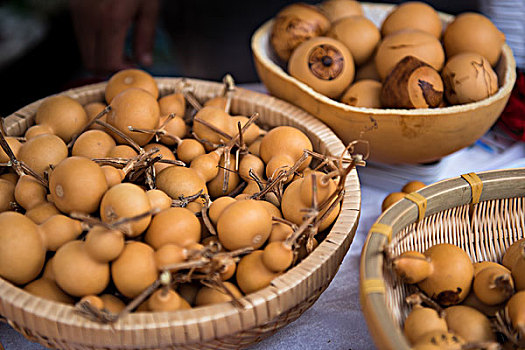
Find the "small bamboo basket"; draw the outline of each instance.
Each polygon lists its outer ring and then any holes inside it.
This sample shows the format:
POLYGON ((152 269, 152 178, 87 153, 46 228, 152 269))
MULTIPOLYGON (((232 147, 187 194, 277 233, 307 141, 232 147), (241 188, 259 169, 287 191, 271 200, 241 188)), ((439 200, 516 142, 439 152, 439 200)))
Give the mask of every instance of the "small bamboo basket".
MULTIPOLYGON (((270 286, 241 298, 244 308, 237 308, 231 303, 225 303, 174 312, 145 312, 130 314, 110 325, 93 322, 79 315, 72 306, 46 300, 32 295, 0 278, 0 316, 6 319, 10 325, 30 340, 51 348, 84 350, 131 349, 231 349, 244 348, 265 338, 296 319, 315 302, 334 277, 354 237, 360 213, 360 187, 357 173, 354 168, 345 181, 345 192, 340 214, 327 236, 307 258, 281 276, 273 280, 270 286)), ((297 127, 308 135, 316 151, 328 155, 341 155, 345 150, 344 144, 324 124, 307 113, 287 103, 272 97, 243 89, 237 88, 233 96, 231 109, 234 114, 250 115, 256 112, 260 113, 259 123, 269 126, 288 125, 297 127)), ((21 109, 6 119, 5 128, 8 135, 20 135, 34 123, 34 115, 42 99, 21 109)), ((104 100, 105 82, 63 92, 83 104, 104 100)), ((194 89, 194 93, 198 100, 203 101, 222 94, 223 84, 198 80, 186 79, 194 89)), ((161 96, 172 93, 181 79, 175 78, 158 78, 157 82, 161 96)))
POLYGON ((507 247, 525 235, 525 168, 467 174, 431 185, 409 195, 395 204, 381 215, 371 228, 363 248, 360 267, 360 290, 361 304, 372 338, 379 349, 410 349, 410 345, 403 334, 402 325, 410 309, 404 298, 409 295, 409 288, 395 275, 385 256, 385 251, 394 257, 408 250, 425 251, 428 247, 441 243, 454 244, 464 249, 468 254, 473 262, 484 261, 500 261, 507 247))

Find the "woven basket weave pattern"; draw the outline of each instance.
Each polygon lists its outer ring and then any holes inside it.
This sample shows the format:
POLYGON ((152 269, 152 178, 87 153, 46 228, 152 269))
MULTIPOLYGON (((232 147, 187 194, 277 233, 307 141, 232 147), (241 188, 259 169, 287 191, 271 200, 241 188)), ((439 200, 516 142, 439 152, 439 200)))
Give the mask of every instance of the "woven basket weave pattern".
MULTIPOLYGON (((340 215, 327 236, 305 260, 283 275, 273 280, 270 286, 241 298, 246 308, 238 310, 230 303, 226 303, 176 312, 142 313, 130 314, 112 326, 91 322, 77 315, 72 307, 33 296, 0 279, 0 315, 4 316, 12 326, 29 339, 45 346, 61 349, 101 350, 106 349, 234 349, 246 347, 269 336, 298 317, 315 302, 334 277, 344 256, 349 248, 356 230, 360 208, 360 192, 357 174, 354 168, 347 179, 340 215)), ((256 112, 260 113, 259 123, 267 126, 288 125, 297 127, 308 135, 316 151, 324 154, 339 155, 345 150, 343 144, 326 126, 310 115, 287 103, 269 96, 238 88, 233 96, 232 111, 237 114, 250 115, 256 112)), ((34 122, 34 116, 41 99, 6 118, 6 130, 9 135, 22 135, 34 122)), ((101 83, 63 92, 84 104, 95 101, 103 101, 105 84, 101 83)), ((222 93, 223 84, 188 79, 198 100, 203 101, 222 93)), ((170 78, 158 78, 160 96, 173 93, 180 79, 170 78)))
POLYGON ((456 245, 464 249, 473 262, 484 261, 501 261, 506 249, 515 241, 525 237, 525 169, 510 169, 512 170, 494 171, 479 174, 484 183, 481 202, 470 205, 471 191, 465 181, 459 178, 447 180, 418 191, 428 199, 429 215, 417 223, 415 206, 404 201, 395 205, 379 218, 378 222, 394 227, 391 243, 379 243, 369 236, 364 248, 361 264, 361 281, 368 279, 362 275, 380 270, 385 286, 384 293, 368 294, 362 290, 362 304, 369 327, 378 347, 388 349, 408 349, 408 343, 404 338, 402 329, 403 323, 410 310, 404 299, 415 289, 401 281, 394 273, 387 259, 383 259, 382 251, 386 246, 392 258, 408 250, 424 251, 431 246, 441 243, 448 243, 456 245), (382 258, 372 261, 370 257, 380 254, 382 258))

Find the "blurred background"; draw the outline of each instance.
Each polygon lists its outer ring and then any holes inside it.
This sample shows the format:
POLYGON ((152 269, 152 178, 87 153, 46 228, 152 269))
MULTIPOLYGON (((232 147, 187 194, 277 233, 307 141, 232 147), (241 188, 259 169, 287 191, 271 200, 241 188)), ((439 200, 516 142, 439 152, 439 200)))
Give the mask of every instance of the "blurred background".
MULTIPOLYGON (((258 81, 250 51, 250 37, 261 24, 272 17, 282 8, 293 1, 266 0, 262 1, 218 1, 200 0, 184 1, 180 0, 164 1, 160 0, 156 24, 153 57, 153 64, 147 67, 136 65, 157 76, 182 76, 214 80, 219 80, 227 73, 231 73, 238 83, 252 83, 258 81)), ((112 71, 96 72, 86 69, 79 47, 87 42, 77 38, 70 8, 72 4, 79 3, 83 0, 0 0, 0 81, 3 87, 0 105, 0 116, 6 116, 27 104, 40 98, 74 87, 107 79, 112 71)), ((466 11, 495 11, 489 7, 492 0, 466 0, 458 1, 432 0, 427 2, 439 11, 455 14, 466 11)), ((110 26, 111 16, 90 17, 87 12, 80 12, 80 18, 94 25, 110 26)), ((127 35, 124 56, 133 57, 132 26, 127 35)), ((113 0, 91 0, 88 5, 94 7, 98 3, 109 2, 113 0)), ((523 0, 496 1, 499 5, 506 2, 523 4, 523 0)), ((132 5, 141 0, 121 0, 120 3, 132 5)), ((312 4, 319 1, 304 1, 312 4)), ((389 1, 396 4, 402 1, 389 1)))

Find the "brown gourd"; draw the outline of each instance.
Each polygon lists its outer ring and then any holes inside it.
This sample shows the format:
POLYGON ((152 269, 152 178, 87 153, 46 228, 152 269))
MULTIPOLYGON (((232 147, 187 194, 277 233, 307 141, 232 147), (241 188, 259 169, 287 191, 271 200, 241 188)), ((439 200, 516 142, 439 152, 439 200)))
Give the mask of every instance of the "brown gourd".
MULTIPOLYGON (((305 150, 313 150, 311 142, 303 132, 296 128, 288 126, 279 126, 269 131, 261 140, 260 151, 260 157, 266 165, 266 177, 273 178, 278 170, 291 167, 297 161, 301 158, 305 150)), ((298 171, 305 169, 311 163, 311 158, 308 158, 299 166, 298 171)))
POLYGON ((37 205, 26 211, 25 215, 32 220, 38 225, 42 224, 45 221, 54 215, 60 214, 60 212, 53 203, 49 202, 44 202, 37 205))
POLYGON ((402 253, 394 262, 394 269, 399 276, 407 281, 411 281, 418 284, 419 288, 423 291, 430 297, 443 305, 454 305, 459 303, 466 298, 471 288, 471 284, 474 276, 474 269, 470 259, 463 249, 451 244, 445 243, 440 243, 432 246, 425 251, 422 258, 420 253, 409 251, 402 253))
POLYGON ((74 299, 69 295, 59 288, 57 284, 53 280, 46 278, 42 277, 42 278, 37 279, 26 285, 23 289, 28 292, 34 295, 45 299, 67 304, 74 304, 74 299))
POLYGON ((137 296, 157 279, 158 273, 154 257, 154 250, 149 245, 137 241, 127 242, 123 251, 117 259, 111 264, 111 274, 115 285, 119 292, 129 298, 133 298, 137 296))
POLYGON ((99 207, 102 197, 108 189, 106 178, 100 166, 88 158, 75 156, 64 159, 56 166, 49 178, 49 188, 52 200, 59 210, 65 213, 78 212, 87 214, 95 212, 99 207))
MULTIPOLYGON (((137 185, 130 183, 122 183, 112 187, 104 194, 100 203, 100 216, 102 221, 111 223, 123 218, 130 218, 139 215, 145 214, 151 210, 151 205, 148 197, 143 189, 137 185)), ((151 215, 147 215, 139 220, 134 220, 124 227, 120 228, 130 237, 136 237, 145 231, 151 221, 151 215)))
MULTIPOLYGON (((206 286, 201 287, 196 295, 195 306, 202 306, 214 304, 231 301, 232 297, 228 294, 222 290, 218 288, 213 288, 206 286)), ((242 294, 238 288, 233 284, 229 282, 223 282, 223 284, 231 293, 235 298, 241 298, 242 294)))
POLYGON ((449 331, 461 337, 467 342, 496 342, 496 337, 492 329, 491 322, 484 314, 473 308, 461 305, 456 305, 445 309, 445 318, 449 331))
POLYGON ((147 92, 156 100, 158 97, 158 87, 153 77, 145 71, 137 69, 123 69, 111 76, 107 83, 105 91, 105 98, 107 103, 110 104, 117 95, 123 91, 130 88, 139 88, 147 92))
POLYGON ((91 294, 99 294, 106 288, 110 280, 110 273, 109 264, 94 260, 89 254, 84 241, 74 240, 65 244, 58 249, 54 257, 52 266, 56 282, 60 288, 70 295, 77 297, 81 297, 91 294))
POLYGON ((230 136, 230 137, 236 133, 236 129, 235 124, 230 115, 223 110, 213 107, 206 106, 197 112, 194 118, 193 131, 199 139, 207 141, 205 146, 208 151, 214 148, 210 144, 217 145, 224 144, 229 139, 210 128, 197 120, 202 120, 218 129, 224 133, 230 136))
POLYGON ((68 156, 68 150, 66 145, 62 139, 55 135, 49 134, 41 135, 32 138, 23 144, 18 153, 18 160, 23 162, 40 176, 44 176, 44 172, 49 172, 51 166, 55 166, 68 156))
MULTIPOLYGON (((66 143, 70 141, 74 135, 80 132, 87 123, 87 115, 83 107, 79 102, 68 96, 64 95, 57 95, 46 98, 39 106, 35 116, 35 122, 37 127, 48 129, 52 134, 59 136, 66 143)), ((28 133, 32 132, 30 130, 36 126, 34 126, 26 131, 28 133)))
POLYGON ((7 210, 12 210, 12 204, 15 200, 15 195, 14 197, 15 189, 15 184, 3 179, 0 179, 0 212, 9 211, 7 210))
POLYGON ((243 257, 238 264, 237 269, 236 278, 237 284, 243 293, 248 294, 257 291, 269 285, 274 278, 278 277, 282 273, 277 273, 273 272, 267 268, 262 259, 263 251, 259 250, 256 250, 251 253, 243 257))
MULTIPOLYGON (((130 131, 129 127, 141 129, 156 129, 159 124, 160 115, 158 103, 152 95, 144 90, 139 88, 129 88, 116 95, 111 101, 111 109, 107 116, 107 123, 111 125, 135 141, 139 146, 144 146, 153 138, 153 134, 130 131)), ((119 135, 112 135, 118 143, 126 143, 119 135)))
POLYGON ((295 49, 303 42, 311 38, 322 35, 327 32, 330 26, 330 20, 314 6, 303 3, 297 3, 286 6, 278 12, 275 18, 270 37, 270 43, 274 51, 283 62, 287 62, 295 49))
POLYGON ((403 329, 406 336, 411 344, 416 344, 421 337, 427 333, 433 331, 447 331, 447 325, 445 319, 438 314, 434 309, 415 304, 405 320, 403 329))
POLYGON ((201 238, 201 226, 199 221, 195 215, 189 210, 185 208, 175 207, 165 210, 155 215, 151 221, 144 238, 145 242, 155 249, 158 249, 162 246, 168 243, 176 244, 182 247, 199 242, 201 238))
POLYGON ((270 234, 272 226, 272 220, 270 215, 265 207, 255 200, 241 200, 233 203, 224 209, 218 219, 217 226, 217 233, 219 240, 224 247, 229 250, 233 250, 247 247, 260 248, 266 241, 270 234))
POLYGON ((19 285, 27 283, 36 278, 43 268, 45 260, 45 246, 36 224, 22 214, 15 212, 9 211, 0 213, 0 277, 19 285))
POLYGON ((482 269, 476 273, 473 282, 472 288, 478 299, 485 304, 491 306, 497 305, 503 303, 514 294, 514 282, 510 271, 502 265, 496 264, 492 264, 482 269))

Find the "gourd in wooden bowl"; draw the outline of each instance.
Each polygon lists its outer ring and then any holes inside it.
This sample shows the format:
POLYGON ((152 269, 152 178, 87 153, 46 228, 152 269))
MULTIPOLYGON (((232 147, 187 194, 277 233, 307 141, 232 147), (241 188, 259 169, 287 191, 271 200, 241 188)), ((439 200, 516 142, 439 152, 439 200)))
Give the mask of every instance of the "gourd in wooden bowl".
MULTIPOLYGON (((473 143, 491 127, 502 112, 510 95, 516 78, 515 63, 510 47, 503 42, 500 59, 492 65, 497 76, 497 86, 494 93, 487 97, 475 102, 432 108, 380 108, 358 107, 340 102, 334 98, 326 97, 334 92, 319 93, 320 88, 315 89, 308 85, 305 78, 298 79, 296 71, 291 75, 290 68, 283 59, 279 58, 272 45, 272 29, 277 19, 271 19, 262 25, 252 36, 251 45, 254 61, 259 77, 271 94, 302 108, 323 121, 345 142, 357 139, 367 140, 370 144, 370 160, 388 163, 423 163, 437 160, 473 143)), ((386 16, 394 9, 394 5, 361 3, 364 16, 380 28, 386 16)), ((452 15, 438 13, 444 28, 455 19, 452 15)), ((360 63, 356 68, 357 81, 360 74, 360 69, 368 65, 360 63)), ((324 29, 324 34, 308 34, 311 36, 334 35, 324 29)), ((444 43, 447 56, 454 54, 453 48, 447 49, 444 43)), ((341 3, 346 0, 332 0, 332 2, 341 3)), ((383 83, 386 73, 382 71, 383 83)), ((439 72, 442 68, 435 68, 439 72)), ((334 94, 341 96, 341 92, 334 94)), ((443 77, 444 84, 447 78, 443 77)))

